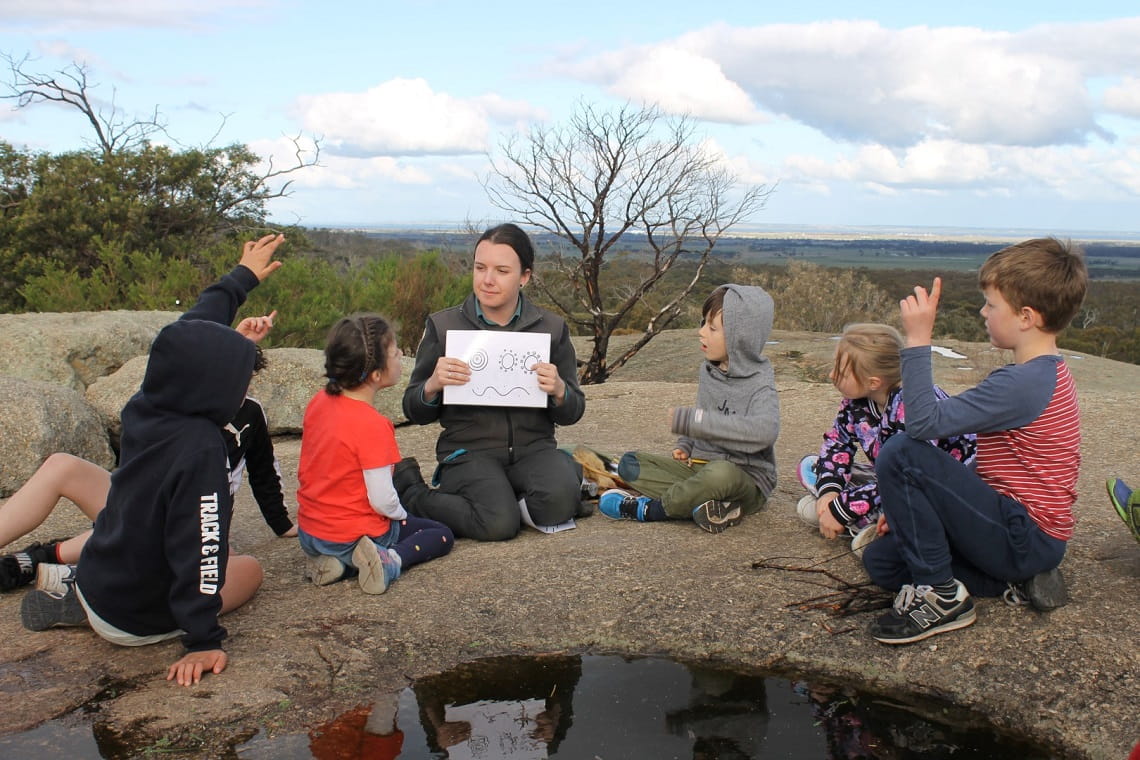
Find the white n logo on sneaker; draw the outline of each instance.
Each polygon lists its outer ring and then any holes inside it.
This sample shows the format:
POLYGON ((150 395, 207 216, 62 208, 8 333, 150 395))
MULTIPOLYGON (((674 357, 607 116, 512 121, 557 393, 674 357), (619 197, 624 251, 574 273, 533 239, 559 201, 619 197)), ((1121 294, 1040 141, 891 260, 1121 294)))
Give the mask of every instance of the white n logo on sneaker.
POLYGON ((934 609, 928 604, 923 604, 916 608, 909 613, 909 617, 918 625, 924 630, 939 620, 941 616, 939 612, 934 609))

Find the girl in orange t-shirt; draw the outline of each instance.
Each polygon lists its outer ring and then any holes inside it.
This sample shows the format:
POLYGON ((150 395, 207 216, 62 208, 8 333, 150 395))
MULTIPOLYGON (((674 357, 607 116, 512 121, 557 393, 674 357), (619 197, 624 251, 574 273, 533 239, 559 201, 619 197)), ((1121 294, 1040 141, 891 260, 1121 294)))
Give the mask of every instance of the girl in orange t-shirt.
POLYGON ((380 594, 408 567, 449 553, 455 540, 451 529, 437 521, 409 516, 402 505, 392 481, 393 466, 401 460, 392 423, 372 406, 376 392, 397 383, 402 369, 394 330, 379 316, 363 314, 342 319, 331 329, 325 349, 327 384, 308 404, 303 419, 297 495, 300 546, 307 556, 306 576, 319 586, 355 576, 365 593, 380 594))

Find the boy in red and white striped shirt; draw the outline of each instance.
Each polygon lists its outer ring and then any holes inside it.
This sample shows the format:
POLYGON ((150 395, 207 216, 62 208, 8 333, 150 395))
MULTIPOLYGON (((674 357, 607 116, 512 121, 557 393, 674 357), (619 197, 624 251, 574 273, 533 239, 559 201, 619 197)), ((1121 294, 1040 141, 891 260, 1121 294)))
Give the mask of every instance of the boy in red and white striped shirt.
POLYGON ((1080 416, 1074 383, 1055 341, 1077 312, 1087 291, 1087 271, 1080 251, 1055 239, 1033 239, 998 251, 981 268, 978 281, 986 299, 981 311, 993 346, 1013 351, 1014 363, 995 370, 977 386, 957 396, 939 400, 933 392, 930 343, 942 282, 936 277, 929 293, 921 285, 899 305, 907 341, 902 352, 903 394, 907 417, 906 435, 894 436, 883 448, 875 466, 884 509, 883 538, 867 546, 862 560, 875 584, 898 592, 892 610, 871 623, 870 634, 881 643, 904 644, 970 625, 976 620, 972 595, 995 596, 1009 590, 1044 611, 1067 602, 1060 564, 1075 523, 1072 512, 1080 461, 1080 416), (926 441, 969 432, 977 433, 977 470, 970 470, 926 441))

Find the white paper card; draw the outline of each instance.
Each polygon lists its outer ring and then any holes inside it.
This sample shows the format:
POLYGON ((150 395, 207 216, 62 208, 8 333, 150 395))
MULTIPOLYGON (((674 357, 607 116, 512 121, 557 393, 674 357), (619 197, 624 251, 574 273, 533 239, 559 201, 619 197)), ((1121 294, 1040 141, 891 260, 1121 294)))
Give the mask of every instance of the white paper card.
POLYGON ((487 406, 546 407, 549 396, 539 388, 534 366, 537 362, 549 362, 550 335, 542 333, 471 330, 448 330, 445 339, 445 356, 462 359, 471 369, 470 381, 461 386, 444 386, 442 403, 487 406))
POLYGON ((524 498, 518 500, 522 522, 527 526, 546 534, 552 534, 567 530, 576 528, 575 520, 572 518, 563 523, 554 525, 539 525, 534 522, 524 498))

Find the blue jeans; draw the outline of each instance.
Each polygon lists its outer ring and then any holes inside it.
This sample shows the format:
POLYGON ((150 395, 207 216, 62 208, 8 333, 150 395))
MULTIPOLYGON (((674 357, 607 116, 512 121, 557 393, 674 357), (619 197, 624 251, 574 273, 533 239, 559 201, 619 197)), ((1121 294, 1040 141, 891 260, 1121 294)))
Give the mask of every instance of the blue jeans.
MULTIPOLYGON (((414 565, 449 554, 454 544, 454 535, 448 527, 433 520, 409 516, 401 521, 391 520, 389 532, 371 538, 381 553, 393 548, 401 559, 401 573, 414 565)), ((334 557, 349 568, 353 567, 352 554, 357 542, 331 542, 312 536, 298 528, 299 544, 303 551, 310 556, 326 555, 334 557)))
MULTIPOLYGON (((318 538, 306 533, 299 528, 298 533, 299 545, 305 553, 311 556, 325 555, 335 557, 343 564, 349 567, 354 567, 352 560, 352 554, 357 541, 345 542, 334 542, 318 538)), ((381 536, 371 537, 378 550, 385 551, 396 543, 399 539, 400 527, 397 521, 391 519, 389 531, 381 536)))
POLYGON ((958 578, 973 595, 992 596, 1001 594, 1010 582, 1021 582, 1060 564, 1068 544, 1043 532, 1020 503, 995 491, 972 470, 931 444, 900 434, 890 438, 881 451, 875 466, 884 513, 891 532, 864 548, 863 562, 873 582, 891 591, 905 584, 931 585, 958 578))

